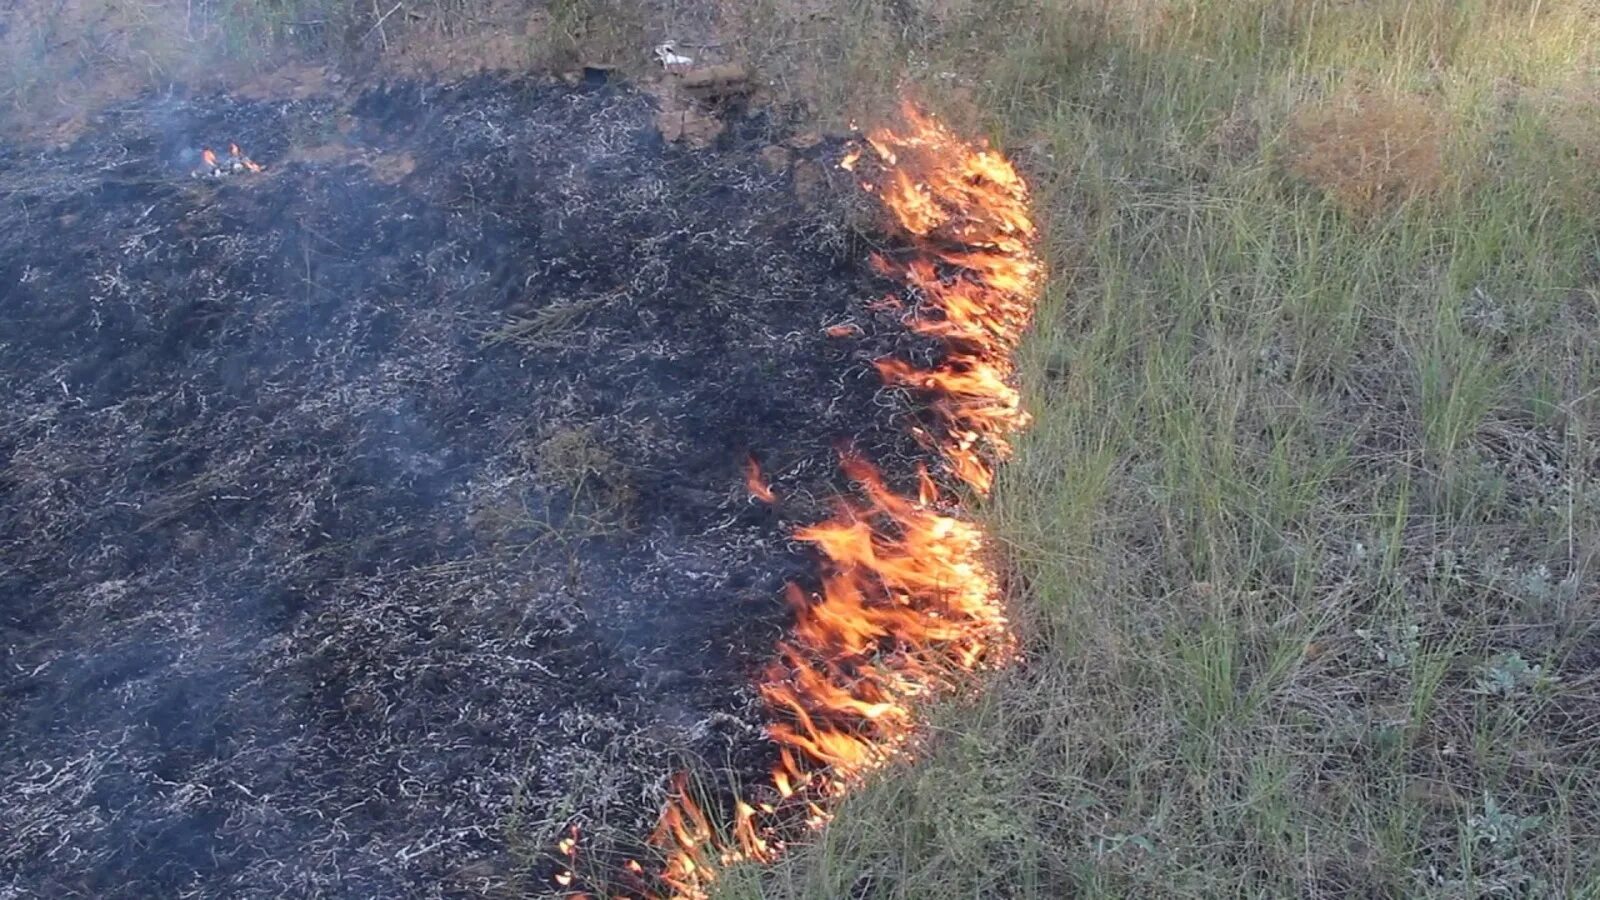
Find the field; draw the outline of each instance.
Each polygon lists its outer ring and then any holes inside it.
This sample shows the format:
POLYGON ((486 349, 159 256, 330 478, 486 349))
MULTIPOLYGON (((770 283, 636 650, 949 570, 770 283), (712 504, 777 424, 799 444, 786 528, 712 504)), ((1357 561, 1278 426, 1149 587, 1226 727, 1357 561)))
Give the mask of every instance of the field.
MULTIPOLYGON (((555 0, 531 13, 500 8, 496 21, 439 3, 339 24, 312 3, 202 9, 202 46, 231 41, 239 67, 276 52, 361 65, 412 38, 520 23, 504 58, 557 68, 602 61, 645 76, 663 34, 755 66, 775 101, 831 127, 879 115, 904 90, 1007 151, 1031 179, 1052 279, 1024 358, 1024 395, 1036 421, 980 511, 1005 562, 1026 659, 981 695, 937 709, 922 751, 842 804, 832 825, 773 867, 732 869, 720 884, 723 897, 1600 897, 1600 624, 1595 597, 1600 481, 1600 9, 1582 0, 1138 0, 1134 2, 753 0, 721 9, 675 3, 648 10, 616 0, 555 0)), ((97 45, 133 80, 200 58, 191 45, 143 63, 110 41, 97 45)), ((2 96, 17 110, 37 109, 42 67, 15 66, 2 96)), ((20 24, 2 38, 81 74, 100 58, 58 59, 52 44, 20 24)))

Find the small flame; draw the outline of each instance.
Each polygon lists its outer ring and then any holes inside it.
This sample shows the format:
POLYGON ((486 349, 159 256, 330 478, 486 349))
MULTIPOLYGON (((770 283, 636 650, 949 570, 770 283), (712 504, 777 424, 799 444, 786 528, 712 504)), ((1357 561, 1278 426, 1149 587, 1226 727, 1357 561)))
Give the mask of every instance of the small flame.
MULTIPOLYGON (((915 736, 915 709, 926 697, 957 688, 979 669, 1008 662, 1016 654, 984 535, 976 525, 961 518, 926 471, 919 471, 915 492, 897 492, 867 460, 846 454, 842 470, 858 486, 859 496, 840 499, 831 519, 797 530, 796 538, 814 545, 822 561, 820 591, 787 588, 796 623, 757 686, 773 717, 767 732, 780 749, 770 782, 778 803, 736 802, 730 842, 722 840, 680 773, 650 841, 667 857, 661 878, 677 898, 704 899, 720 864, 771 860, 782 848, 771 835, 777 817, 793 812, 814 829, 830 821, 824 802, 849 791, 865 775, 903 753, 915 736)), ((907 103, 904 129, 878 128, 865 139, 878 164, 862 185, 881 200, 910 249, 874 257, 879 272, 897 279, 917 302, 907 319, 912 330, 941 340, 946 353, 932 366, 889 357, 876 363, 883 380, 925 394, 932 420, 910 426, 917 439, 940 454, 947 473, 979 493, 989 492, 996 464, 1010 454, 1009 436, 1030 423, 1015 387, 1013 353, 1030 320, 1041 280, 1026 185, 1009 163, 985 145, 963 142, 936 119, 907 103)), ((753 495, 772 501, 753 459, 746 476, 753 495)), ((839 164, 854 172, 866 154, 856 147, 839 164)), ((879 309, 901 309, 899 297, 878 302, 879 309)))
MULTIPOLYGON (((568 887, 574 882, 574 875, 573 870, 576 866, 580 832, 578 824, 574 823, 568 826, 567 833, 557 841, 557 848, 560 853, 567 858, 568 867, 558 870, 552 877, 553 882, 559 887, 564 888, 568 887)), ((577 900, 590 896, 582 893, 566 895, 569 900, 577 900)))
POLYGON ((263 171, 263 167, 252 160, 245 154, 236 143, 230 143, 230 156, 236 163, 252 173, 258 173, 263 171))
POLYGON ((230 142, 228 146, 228 156, 226 160, 220 160, 216 152, 209 147, 202 148, 201 155, 204 169, 193 174, 199 175, 217 176, 245 171, 256 173, 264 172, 264 167, 250 159, 237 144, 230 142))
POLYGON ((777 498, 764 478, 758 463, 752 455, 747 460, 745 468, 746 485, 751 495, 765 503, 770 504, 775 503, 777 498))

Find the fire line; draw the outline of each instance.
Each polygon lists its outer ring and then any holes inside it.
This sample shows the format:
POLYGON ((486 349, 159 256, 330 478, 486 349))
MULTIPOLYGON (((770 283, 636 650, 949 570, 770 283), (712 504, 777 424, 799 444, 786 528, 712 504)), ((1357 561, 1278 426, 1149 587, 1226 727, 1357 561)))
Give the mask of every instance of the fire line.
MULTIPOLYGON (((975 672, 1005 664, 1016 652, 982 529, 962 517, 957 499, 941 494, 927 470, 920 470, 915 495, 899 494, 864 458, 846 453, 841 466, 860 495, 838 498, 832 518, 797 530, 795 537, 814 546, 821 558, 820 589, 813 593, 791 583, 787 593, 796 621, 757 685, 772 717, 766 731, 780 749, 769 783, 736 803, 730 838, 720 835, 680 772, 650 840, 666 861, 658 878, 675 900, 704 899, 720 868, 743 861, 771 862, 783 849, 776 824, 801 819, 815 829, 828 822, 830 802, 905 751, 915 735, 918 704, 969 683, 975 672)), ((841 163, 879 198, 906 249, 873 257, 876 268, 901 283, 900 294, 883 300, 892 308, 904 308, 908 328, 942 342, 944 357, 927 368, 893 357, 876 363, 884 382, 916 391, 929 409, 912 433, 941 460, 947 474, 981 496, 990 492, 996 464, 1010 455, 1009 437, 1030 424, 1014 385, 1014 350, 1031 319, 1042 277, 1026 183, 1007 160, 985 144, 962 140, 938 119, 907 102, 902 126, 875 129, 841 163)), ((771 503, 772 493, 751 459, 746 482, 755 497, 771 503)))

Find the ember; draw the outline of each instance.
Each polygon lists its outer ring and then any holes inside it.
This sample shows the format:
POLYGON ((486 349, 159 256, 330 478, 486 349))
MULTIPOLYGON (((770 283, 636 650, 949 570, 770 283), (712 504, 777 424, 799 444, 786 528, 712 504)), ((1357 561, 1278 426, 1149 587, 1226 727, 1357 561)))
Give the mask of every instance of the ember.
MULTIPOLYGON (((913 737, 915 704, 964 682, 971 671, 1005 662, 1015 651, 1001 604, 998 575, 988 566, 983 534, 942 497, 928 473, 920 470, 915 495, 897 493, 867 460, 847 453, 842 466, 862 497, 840 499, 833 518, 798 530, 796 537, 815 546, 823 564, 821 590, 787 589, 796 622, 759 686, 773 718, 767 733, 783 750, 770 778, 777 805, 736 801, 731 841, 724 843, 681 776, 651 840, 667 856, 662 878, 676 898, 703 898, 720 865, 772 859, 778 813, 797 809, 812 828, 827 822, 825 802, 901 752, 913 737)), ((898 279, 920 303, 906 319, 914 331, 942 341, 944 358, 929 368, 891 357, 877 363, 885 381, 914 388, 926 396, 933 422, 911 429, 921 442, 939 453, 952 476, 982 494, 991 488, 994 462, 1010 452, 1006 437, 1029 423, 1012 385, 1012 354, 1031 316, 1039 279, 1026 186, 1009 163, 991 150, 959 140, 936 119, 907 104, 904 130, 878 129, 865 139, 881 166, 864 185, 879 195, 907 247, 874 259, 879 270, 898 279)), ((771 497, 752 462, 748 487, 762 500, 771 497)), ((853 149, 839 165, 859 172, 863 153, 853 149)))

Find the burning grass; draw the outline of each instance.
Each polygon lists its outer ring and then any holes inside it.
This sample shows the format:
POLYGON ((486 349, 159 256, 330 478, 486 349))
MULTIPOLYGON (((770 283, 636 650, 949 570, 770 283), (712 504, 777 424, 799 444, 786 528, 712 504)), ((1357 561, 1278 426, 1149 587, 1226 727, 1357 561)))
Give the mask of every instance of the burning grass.
MULTIPOLYGON (((872 464, 850 452, 842 468, 862 496, 839 499, 832 519, 797 529, 796 538, 814 545, 822 564, 821 587, 814 594, 791 582, 787 590, 795 622, 758 686, 772 719, 765 732, 781 751, 769 785, 736 797, 726 835, 681 777, 650 841, 666 855, 662 880, 676 897, 703 898, 723 868, 743 862, 770 862, 779 855, 796 818, 817 829, 831 816, 827 806, 897 757, 914 741, 919 707, 971 681, 972 672, 1010 662, 1015 648, 1000 598, 1001 586, 980 528, 961 518, 958 506, 941 498, 932 476, 920 468, 914 493, 895 491, 872 464)), ((911 331, 938 339, 941 353, 932 364, 885 356, 875 364, 887 384, 911 386, 928 405, 912 434, 940 456, 949 477, 982 495, 992 486, 994 464, 1009 455, 1008 436, 1028 424, 1010 380, 1015 348, 1030 319, 1039 279, 1026 185, 1004 158, 985 146, 967 143, 933 117, 908 103, 902 110, 903 126, 876 128, 864 138, 875 159, 867 165, 857 147, 840 163, 848 172, 868 174, 863 186, 881 199, 893 239, 906 245, 875 257, 876 267, 905 286, 878 304, 881 309, 902 310, 911 331)), ((771 504, 777 498, 751 459, 746 481, 754 497, 771 504)))

